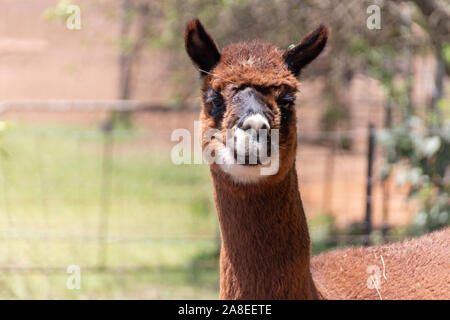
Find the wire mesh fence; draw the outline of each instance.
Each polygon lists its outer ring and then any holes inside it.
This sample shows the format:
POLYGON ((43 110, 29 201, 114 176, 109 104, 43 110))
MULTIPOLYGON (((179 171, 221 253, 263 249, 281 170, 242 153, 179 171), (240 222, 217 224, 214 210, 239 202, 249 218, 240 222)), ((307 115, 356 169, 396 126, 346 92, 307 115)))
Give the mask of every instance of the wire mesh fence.
MULTIPOLYGON (((218 268, 219 234, 207 165, 174 165, 170 158, 171 147, 170 134, 174 128, 186 126, 192 131, 192 123, 197 117, 197 111, 181 114, 177 112, 152 112, 136 103, 108 102, 99 107, 95 102, 68 101, 47 105, 43 102, 12 102, 2 104, 3 116, 13 122, 12 129, 2 136, 0 207, 0 243, 0 297, 5 298, 96 298, 126 297, 131 298, 216 298, 218 289, 218 268), (121 127, 106 131, 101 122, 113 110, 130 111, 134 114, 135 124, 132 128, 121 127), (81 290, 72 290, 67 287, 68 267, 74 265, 80 268, 82 280, 81 290)), ((298 160, 300 188, 310 223, 313 240, 323 237, 324 229, 321 217, 327 213, 343 225, 364 220, 366 197, 366 153, 358 151, 343 151, 334 147, 305 143, 313 138, 301 133, 298 160)), ((379 162, 375 157, 374 183, 375 223, 380 226, 380 203, 379 183, 376 179, 379 162)), ((337 235, 330 237, 326 234, 325 240, 336 245, 358 242, 362 235, 337 235)), ((336 138, 344 136, 367 136, 367 131, 360 130, 336 133, 336 138)), ((403 210, 406 214, 399 220, 406 222, 409 210, 403 210)), ((404 204, 401 192, 395 196, 404 204)))

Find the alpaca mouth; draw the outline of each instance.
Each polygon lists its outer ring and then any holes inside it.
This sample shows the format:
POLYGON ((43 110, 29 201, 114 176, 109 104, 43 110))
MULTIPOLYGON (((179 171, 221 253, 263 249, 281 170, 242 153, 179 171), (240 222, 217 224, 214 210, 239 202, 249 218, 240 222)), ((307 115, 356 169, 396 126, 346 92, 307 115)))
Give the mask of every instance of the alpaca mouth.
POLYGON ((254 166, 254 167, 266 164, 268 159, 269 157, 270 159, 270 154, 264 157, 262 157, 252 154, 247 154, 240 156, 238 154, 237 150, 235 149, 234 148, 233 153, 234 159, 236 163, 237 164, 245 166, 254 166))
POLYGON ((250 183, 258 181, 265 176, 277 174, 279 167, 279 156, 278 149, 272 146, 272 151, 269 156, 254 152, 246 152, 240 153, 234 148, 228 147, 224 146, 216 150, 216 159, 218 164, 222 171, 232 176, 234 180, 240 183, 250 183))
POLYGON ((204 155, 206 162, 210 164, 214 163, 218 165, 221 170, 232 176, 234 181, 241 183, 252 183, 260 180, 265 176, 273 175, 277 174, 279 167, 279 138, 277 129, 272 130, 270 137, 264 138, 260 138, 253 134, 248 134, 244 130, 236 129, 227 133, 227 139, 225 140, 222 133, 217 133, 205 140, 211 142, 204 147, 204 155))
POLYGON ((265 129, 258 131, 252 129, 246 130, 235 128, 233 132, 232 144, 229 148, 233 155, 234 160, 238 165, 249 166, 257 166, 267 164, 267 163, 271 156, 271 142, 270 135, 265 129))

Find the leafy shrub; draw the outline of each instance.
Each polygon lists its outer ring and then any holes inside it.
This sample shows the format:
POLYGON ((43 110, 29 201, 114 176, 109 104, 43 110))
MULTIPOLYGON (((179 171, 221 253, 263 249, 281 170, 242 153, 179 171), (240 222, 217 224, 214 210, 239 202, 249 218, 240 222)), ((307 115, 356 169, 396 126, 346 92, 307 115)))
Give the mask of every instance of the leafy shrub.
POLYGON ((419 208, 408 231, 411 234, 419 234, 432 231, 441 228, 450 224, 450 203, 449 199, 450 189, 450 172, 449 168, 450 148, 450 120, 449 116, 450 102, 442 99, 438 105, 438 110, 430 113, 427 122, 416 116, 411 116, 400 126, 390 131, 386 131, 379 135, 379 140, 387 152, 385 165, 382 171, 382 178, 386 178, 397 163, 403 164, 403 168, 396 178, 398 185, 409 185, 409 197, 418 200, 419 208))

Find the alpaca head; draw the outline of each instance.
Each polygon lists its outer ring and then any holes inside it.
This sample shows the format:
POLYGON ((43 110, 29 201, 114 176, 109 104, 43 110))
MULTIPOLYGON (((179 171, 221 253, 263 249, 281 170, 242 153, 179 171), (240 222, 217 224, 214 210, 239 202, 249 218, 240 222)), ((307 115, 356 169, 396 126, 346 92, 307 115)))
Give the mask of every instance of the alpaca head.
POLYGON ((188 23, 185 34, 185 45, 188 54, 202 76, 202 145, 205 153, 206 149, 214 159, 211 163, 211 169, 220 174, 230 175, 235 182, 250 183, 281 178, 294 163, 297 140, 296 129, 295 98, 299 83, 296 79, 302 68, 316 58, 324 48, 328 35, 327 28, 321 26, 306 36, 298 45, 283 51, 273 45, 256 41, 231 44, 220 52, 212 38, 205 30, 199 20, 195 19, 188 23), (269 170, 275 157, 280 165, 273 170, 269 170), (264 174, 265 167, 268 174, 264 174))

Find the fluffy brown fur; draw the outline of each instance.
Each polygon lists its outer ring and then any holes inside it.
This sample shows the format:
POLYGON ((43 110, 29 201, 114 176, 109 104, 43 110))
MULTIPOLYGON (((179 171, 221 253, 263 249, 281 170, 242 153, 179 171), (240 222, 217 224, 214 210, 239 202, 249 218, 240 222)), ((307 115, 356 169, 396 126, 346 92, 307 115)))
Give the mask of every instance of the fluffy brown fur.
POLYGON ((351 248, 324 253, 313 258, 311 268, 314 280, 318 288, 325 298, 330 299, 450 299, 450 230, 449 228, 414 239, 410 239, 399 243, 363 248, 351 248), (371 265, 379 267, 380 273, 379 290, 367 288, 367 280, 374 271, 366 269, 371 265))
POLYGON ((296 190, 297 184, 297 176, 293 166, 280 182, 268 183, 252 186, 235 184, 228 176, 218 171, 212 170, 214 194, 222 235, 222 244, 220 260, 221 279, 220 284, 220 299, 313 299, 318 298, 309 270, 310 248, 309 235, 300 197, 298 192, 287 192, 291 190, 296 190))
POLYGON ((240 88, 247 86, 257 88, 260 101, 269 109, 266 113, 271 129, 280 129, 280 170, 274 175, 265 177, 256 183, 239 183, 214 163, 210 167, 214 190, 214 196, 221 230, 222 242, 220 261, 220 299, 379 299, 378 291, 367 288, 367 280, 371 274, 366 273, 367 267, 375 264, 385 273, 387 280, 382 276, 379 293, 384 299, 433 298, 449 298, 449 281, 450 259, 448 246, 450 229, 412 240, 392 245, 367 248, 354 248, 330 252, 317 256, 310 262, 310 240, 305 216, 299 192, 295 163, 297 141, 296 118, 294 104, 289 106, 287 118, 282 122, 282 112, 277 99, 283 94, 296 92, 299 86, 296 77, 304 66, 316 58, 325 45, 328 35, 326 28, 321 26, 307 36, 293 49, 284 51, 272 45, 258 42, 239 43, 228 46, 220 53, 212 39, 197 19, 187 25, 185 39, 187 52, 203 76, 203 107, 201 112, 202 132, 212 128, 222 130, 222 141, 203 141, 204 149, 211 144, 219 146, 226 140, 225 130, 233 127, 237 120, 236 109, 232 102, 233 97, 240 88), (212 115, 213 103, 207 102, 206 95, 212 90, 221 96, 226 107, 220 123, 212 115), (381 255, 385 264, 383 269, 381 255))

